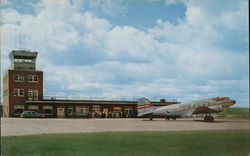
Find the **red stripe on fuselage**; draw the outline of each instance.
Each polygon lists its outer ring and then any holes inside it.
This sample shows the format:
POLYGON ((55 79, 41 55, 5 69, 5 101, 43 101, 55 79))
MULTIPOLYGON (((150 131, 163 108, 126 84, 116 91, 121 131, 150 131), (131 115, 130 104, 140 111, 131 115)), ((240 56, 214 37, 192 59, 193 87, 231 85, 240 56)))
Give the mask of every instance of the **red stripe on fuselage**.
POLYGON ((142 109, 149 108, 153 106, 152 104, 147 104, 143 105, 140 105, 136 108, 138 109, 142 109))
POLYGON ((213 101, 223 101, 229 98, 227 97, 215 97, 217 98, 212 98, 213 101))
POLYGON ((154 105, 145 105, 143 106, 139 106, 136 108, 141 108, 148 107, 152 107, 154 105))
POLYGON ((153 104, 145 104, 143 105, 138 105, 138 107, 151 105, 153 104))

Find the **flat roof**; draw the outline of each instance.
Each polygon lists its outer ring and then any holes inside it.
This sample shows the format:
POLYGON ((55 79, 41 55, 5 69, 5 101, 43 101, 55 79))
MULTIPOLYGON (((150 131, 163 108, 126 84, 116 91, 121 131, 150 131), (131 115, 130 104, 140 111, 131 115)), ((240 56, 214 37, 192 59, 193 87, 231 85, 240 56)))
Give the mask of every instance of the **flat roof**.
POLYGON ((9 54, 9 58, 12 59, 36 59, 38 54, 38 52, 33 52, 25 50, 14 50, 9 54))
MULTIPOLYGON (((43 100, 39 101, 26 101, 27 104, 97 104, 101 105, 108 104, 110 105, 115 104, 119 104, 136 105, 137 103, 137 101, 113 101, 109 100, 111 101, 106 100, 108 101, 102 100, 43 100)), ((162 106, 164 106, 172 104, 177 104, 180 102, 158 102, 152 101, 151 103, 155 105, 162 106)))

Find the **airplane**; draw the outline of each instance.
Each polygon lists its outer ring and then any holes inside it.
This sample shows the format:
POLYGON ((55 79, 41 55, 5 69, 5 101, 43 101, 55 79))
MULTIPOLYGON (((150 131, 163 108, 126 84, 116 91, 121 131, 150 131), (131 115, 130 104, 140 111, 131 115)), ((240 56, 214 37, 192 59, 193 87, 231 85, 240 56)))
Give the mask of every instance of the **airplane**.
POLYGON ((154 116, 165 116, 167 121, 171 119, 174 120, 178 118, 200 114, 205 114, 204 120, 208 122, 210 122, 214 121, 214 117, 210 114, 213 113, 218 113, 231 106, 235 104, 236 102, 237 101, 231 99, 228 97, 218 97, 201 100, 189 102, 187 103, 176 104, 165 106, 153 106, 153 105, 149 100, 144 97, 145 98, 140 98, 137 103, 138 117, 144 117, 142 116, 149 117, 152 121, 154 116))

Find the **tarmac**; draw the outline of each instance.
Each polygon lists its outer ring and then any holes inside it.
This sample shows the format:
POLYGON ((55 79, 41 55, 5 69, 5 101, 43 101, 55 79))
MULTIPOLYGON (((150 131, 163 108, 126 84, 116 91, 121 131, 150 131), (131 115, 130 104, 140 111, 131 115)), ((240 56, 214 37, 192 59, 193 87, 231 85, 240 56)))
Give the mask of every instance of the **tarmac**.
POLYGON ((97 132, 120 131, 178 131, 201 130, 230 130, 245 129, 249 129, 249 120, 231 119, 225 118, 221 119, 217 119, 213 122, 204 122, 202 118, 194 118, 171 120, 170 121, 163 119, 155 119, 151 121, 145 118, 126 119, 120 118, 122 119, 80 119, 40 118, 25 119, 21 118, 1 118, 1 136, 7 136, 30 135, 40 134, 57 133, 66 133, 89 132, 97 132))

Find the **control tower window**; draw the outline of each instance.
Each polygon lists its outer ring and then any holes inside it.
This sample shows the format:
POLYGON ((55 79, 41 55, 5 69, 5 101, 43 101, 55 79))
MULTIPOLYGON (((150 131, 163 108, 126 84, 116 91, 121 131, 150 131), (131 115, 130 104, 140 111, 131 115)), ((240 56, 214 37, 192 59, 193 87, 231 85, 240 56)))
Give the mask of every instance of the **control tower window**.
POLYGON ((38 80, 38 76, 36 75, 35 74, 33 78, 34 82, 37 82, 38 80))
POLYGON ((14 75, 14 81, 17 82, 24 82, 24 76, 18 75, 14 75))
POLYGON ((23 97, 24 95, 24 89, 16 89, 15 87, 14 92, 14 96, 16 96, 23 97))
POLYGON ((28 81, 31 82, 38 82, 38 76, 36 75, 29 75, 28 77, 28 81))

